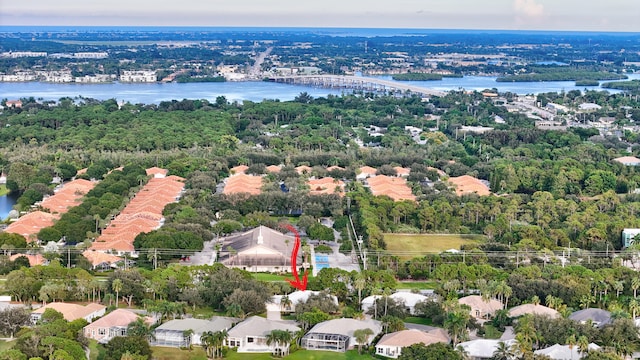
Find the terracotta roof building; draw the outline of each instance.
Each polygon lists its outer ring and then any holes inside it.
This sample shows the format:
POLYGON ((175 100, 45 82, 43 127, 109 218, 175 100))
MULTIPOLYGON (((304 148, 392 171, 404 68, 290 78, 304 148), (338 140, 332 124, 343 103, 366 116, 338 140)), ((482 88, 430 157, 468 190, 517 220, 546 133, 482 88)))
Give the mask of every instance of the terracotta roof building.
POLYGON ((510 309, 508 313, 509 317, 518 317, 527 314, 539 315, 548 316, 552 318, 557 318, 561 317, 560 313, 557 311, 548 307, 542 305, 526 304, 521 304, 523 305, 516 306, 510 309))
POLYGON ((407 185, 406 179, 399 177, 391 177, 384 175, 379 175, 367 179, 366 181, 373 195, 378 196, 388 196, 395 201, 410 200, 414 202, 416 198, 412 193, 411 189, 407 185))
POLYGON ((458 299, 458 301, 461 304, 468 305, 471 309, 470 314, 474 317, 480 319, 492 318, 496 311, 501 310, 503 306, 501 302, 497 300, 493 299, 486 300, 481 297, 483 296, 475 295, 471 295, 458 299))
POLYGON ((630 156, 625 156, 623 157, 619 157, 612 160, 627 166, 636 166, 640 165, 640 159, 636 157, 630 156))
POLYGON ((52 309, 60 312, 66 321, 73 321, 77 319, 84 319, 90 323, 95 319, 105 314, 106 306, 95 303, 90 303, 84 306, 82 305, 59 302, 52 302, 31 312, 31 319, 34 324, 38 322, 46 309, 52 309))
POLYGON ((17 234, 24 236, 28 242, 34 241, 36 236, 40 230, 46 227, 52 226, 58 217, 56 215, 40 211, 34 211, 24 215, 13 222, 4 230, 5 232, 17 234))
POLYGON ((241 173, 242 174, 234 175, 230 176, 227 180, 223 190, 223 194, 247 193, 252 195, 256 195, 261 193, 261 189, 263 182, 262 176, 248 175, 241 173))
MULTIPOLYGON (((127 336, 127 326, 138 319, 139 315, 131 311, 124 309, 117 309, 91 323, 83 328, 83 332, 85 337, 96 340, 101 343, 105 343, 114 337, 119 336, 127 336)), ((146 322, 150 322, 149 318, 146 322)))
POLYGON ((364 166, 360 168, 359 168, 357 172, 356 179, 361 180, 363 180, 369 177, 375 176, 377 172, 377 169, 368 166, 364 166))
POLYGON ((331 194, 338 194, 342 197, 344 194, 345 184, 343 181, 329 177, 326 177, 318 179, 311 179, 307 181, 307 183, 310 189, 310 194, 314 195, 331 194))
POLYGON ((27 258, 29 262, 29 266, 31 267, 39 265, 44 265, 48 264, 48 260, 47 260, 40 254, 22 254, 18 253, 20 254, 15 254, 10 256, 9 259, 14 262, 17 258, 21 257, 25 257, 27 258))
POLYGON ((279 173, 281 170, 281 166, 275 165, 270 165, 265 168, 267 172, 274 173, 279 173))
POLYGON ((236 174, 234 175, 240 174, 244 174, 245 172, 249 167, 246 165, 239 165, 230 169, 231 174, 236 174))
POLYGON ((484 183, 480 180, 474 177, 467 175, 462 176, 449 178, 448 180, 455 188, 457 195, 460 196, 467 194, 476 194, 480 196, 486 196, 491 194, 489 187, 484 183))
POLYGON ((154 167, 146 169, 146 174, 149 176, 160 178, 166 177, 168 173, 168 170, 157 167, 154 167))
POLYGON ((309 174, 312 170, 312 168, 308 166, 304 165, 302 165, 295 168, 295 169, 298 174, 309 174))
POLYGON ((109 269, 115 264, 123 260, 122 258, 115 255, 93 250, 85 250, 82 254, 92 265, 94 269, 109 269))
MULTIPOLYGON (((140 190, 115 219, 111 221, 92 245, 91 250, 106 252, 115 251, 118 255, 135 252, 133 244, 135 238, 138 234, 152 231, 162 226, 163 222, 162 212, 167 204, 178 201, 184 188, 183 178, 171 175, 164 177, 154 177, 140 190)), ((163 173, 159 169, 152 169, 148 174, 163 173)))
POLYGON ((408 177, 410 174, 411 169, 398 166, 397 166, 393 168, 396 172, 396 176, 401 177, 408 177))

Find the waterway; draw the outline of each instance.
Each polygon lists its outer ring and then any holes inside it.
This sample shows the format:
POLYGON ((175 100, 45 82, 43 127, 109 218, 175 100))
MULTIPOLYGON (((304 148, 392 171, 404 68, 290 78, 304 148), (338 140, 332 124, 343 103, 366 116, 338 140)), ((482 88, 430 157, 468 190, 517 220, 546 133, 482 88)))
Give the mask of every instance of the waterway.
POLYGON ((3 220, 7 218, 10 212, 15 204, 17 200, 17 196, 16 196, 8 194, 6 195, 0 196, 0 220, 3 220))
MULTIPOLYGON (((34 82, 11 83, 5 82, 0 83, 0 99, 15 99, 32 97, 43 100, 58 100, 63 97, 75 98, 79 96, 101 100, 114 99, 132 103, 157 104, 163 101, 190 99, 206 99, 213 102, 217 96, 225 96, 228 101, 251 101, 258 102, 266 99, 286 101, 292 100, 303 91, 314 97, 323 97, 331 94, 340 96, 350 90, 316 88, 309 86, 293 85, 256 81, 246 82, 198 83, 168 83, 134 84, 116 82, 107 84, 65 84, 34 82)), ((496 88, 500 92, 508 91, 519 94, 536 94, 546 92, 556 92, 585 89, 585 87, 576 87, 574 81, 498 83, 495 77, 477 76, 466 76, 462 78, 444 78, 439 81, 418 81, 402 82, 441 91, 460 90, 480 90, 496 88)), ((630 74, 629 79, 640 79, 640 74, 630 74)), ((600 87, 586 87, 591 90, 606 90, 600 87)), ((379 76, 379 78, 391 80, 391 76, 379 76)), ((611 93, 619 92, 616 90, 605 89, 611 93)))

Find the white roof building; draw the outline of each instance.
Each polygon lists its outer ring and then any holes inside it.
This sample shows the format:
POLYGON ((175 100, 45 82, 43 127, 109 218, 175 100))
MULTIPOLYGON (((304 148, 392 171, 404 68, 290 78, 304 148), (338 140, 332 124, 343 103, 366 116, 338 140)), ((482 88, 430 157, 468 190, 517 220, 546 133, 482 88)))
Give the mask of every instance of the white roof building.
MULTIPOLYGON (((305 290, 303 291, 295 291, 287 295, 274 295, 270 301, 274 304, 280 306, 281 310, 285 312, 295 312, 295 306, 299 303, 304 303, 308 300, 311 295, 317 295, 321 293, 320 291, 305 290), (286 296, 290 302, 289 306, 284 307, 282 303, 282 299, 286 296)), ((331 295, 333 302, 338 306, 338 301, 337 296, 331 295)))
POLYGON ((493 354, 498 347, 500 342, 502 342, 509 346, 513 345, 517 341, 513 340, 484 339, 478 339, 460 343, 458 346, 462 347, 471 359, 489 359, 493 357, 493 354))
POLYGON ((353 333, 357 330, 369 328, 373 334, 366 340, 369 345, 373 339, 383 330, 380 321, 370 319, 366 320, 361 320, 346 318, 340 318, 326 321, 316 324, 302 339, 301 346, 309 350, 322 350, 342 352, 352 348, 358 344, 353 333))
MULTIPOLYGON (((404 303, 408 313, 415 314, 415 305, 418 303, 429 299, 428 297, 420 294, 404 291, 400 291, 388 296, 396 302, 400 302, 404 303)), ((373 295, 367 297, 362 300, 361 305, 362 309, 365 313, 373 306, 376 299, 383 299, 383 295, 373 295)))
MULTIPOLYGON (((573 360, 582 359, 586 355, 579 351, 579 347, 575 345, 573 346, 556 344, 552 346, 547 348, 534 351, 534 354, 539 355, 545 355, 555 360, 573 360)), ((592 351, 599 350, 601 347, 593 343, 588 345, 589 350, 592 351)))

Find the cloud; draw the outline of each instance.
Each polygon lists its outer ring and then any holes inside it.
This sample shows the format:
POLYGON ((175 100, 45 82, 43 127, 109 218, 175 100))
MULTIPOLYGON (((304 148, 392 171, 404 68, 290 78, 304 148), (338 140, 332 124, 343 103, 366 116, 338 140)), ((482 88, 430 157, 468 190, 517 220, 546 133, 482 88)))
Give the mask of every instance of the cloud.
POLYGON ((514 0, 514 9, 517 14, 522 15, 529 17, 541 17, 544 13, 544 6, 536 2, 536 0, 514 0))

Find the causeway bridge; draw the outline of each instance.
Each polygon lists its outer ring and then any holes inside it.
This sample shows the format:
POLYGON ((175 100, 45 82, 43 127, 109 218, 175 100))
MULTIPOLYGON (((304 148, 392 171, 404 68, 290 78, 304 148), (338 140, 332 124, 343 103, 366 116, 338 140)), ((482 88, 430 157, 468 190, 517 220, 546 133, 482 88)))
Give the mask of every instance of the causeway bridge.
POLYGON ((447 93, 441 91, 382 79, 367 77, 340 75, 293 75, 289 76, 277 76, 269 77, 267 81, 290 84, 327 88, 360 90, 370 92, 377 92, 411 94, 416 94, 424 96, 443 96, 447 93))

